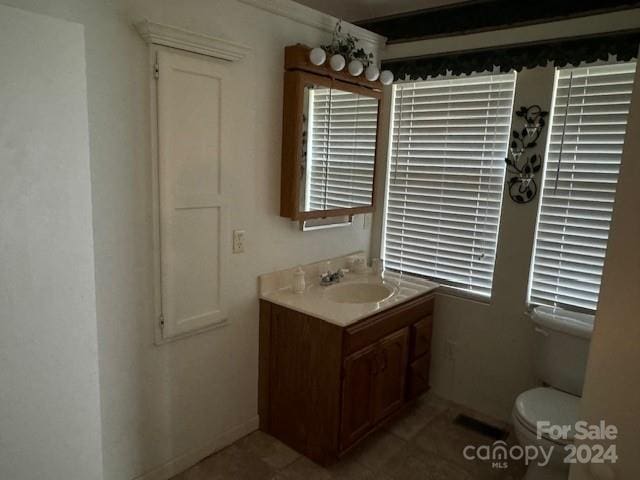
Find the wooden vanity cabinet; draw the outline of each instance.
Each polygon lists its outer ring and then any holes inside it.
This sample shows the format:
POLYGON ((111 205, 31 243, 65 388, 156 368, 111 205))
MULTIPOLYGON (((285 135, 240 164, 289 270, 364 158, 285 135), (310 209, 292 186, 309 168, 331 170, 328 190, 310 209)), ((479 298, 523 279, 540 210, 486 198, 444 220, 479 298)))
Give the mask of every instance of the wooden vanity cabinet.
POLYGON ((387 336, 375 344, 350 355, 344 360, 342 390, 342 413, 340 437, 340 445, 342 449, 348 448, 380 421, 403 405, 405 397, 405 379, 408 344, 408 328, 403 329, 387 336))
POLYGON ((317 462, 325 465, 337 459, 413 399, 428 389, 428 374, 434 297, 428 293, 344 328, 261 299, 260 308, 259 411, 261 429, 317 462))

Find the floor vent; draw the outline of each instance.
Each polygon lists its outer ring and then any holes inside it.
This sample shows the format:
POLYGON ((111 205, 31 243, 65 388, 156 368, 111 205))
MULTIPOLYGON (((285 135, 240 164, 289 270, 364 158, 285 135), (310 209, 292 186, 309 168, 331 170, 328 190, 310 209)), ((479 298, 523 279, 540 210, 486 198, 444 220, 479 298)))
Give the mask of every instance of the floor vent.
POLYGON ((464 414, 460 414, 454 419, 454 423, 468 429, 493 439, 497 441, 506 439, 508 432, 503 429, 493 426, 464 414))

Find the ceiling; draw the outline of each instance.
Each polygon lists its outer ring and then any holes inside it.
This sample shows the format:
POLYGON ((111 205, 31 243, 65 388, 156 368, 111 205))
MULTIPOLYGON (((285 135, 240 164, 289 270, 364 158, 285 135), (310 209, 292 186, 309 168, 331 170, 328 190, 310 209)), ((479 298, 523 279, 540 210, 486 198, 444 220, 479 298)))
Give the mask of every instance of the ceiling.
POLYGON ((296 0, 297 2, 350 22, 358 21, 402 13, 412 11, 419 10, 457 3, 460 3, 465 0, 296 0))

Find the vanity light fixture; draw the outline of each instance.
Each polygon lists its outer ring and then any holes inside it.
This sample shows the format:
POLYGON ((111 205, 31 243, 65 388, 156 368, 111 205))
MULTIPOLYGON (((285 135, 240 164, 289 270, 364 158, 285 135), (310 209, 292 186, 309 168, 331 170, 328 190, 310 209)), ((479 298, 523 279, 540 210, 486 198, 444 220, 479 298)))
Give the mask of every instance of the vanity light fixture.
POLYGON ((334 30, 331 43, 320 47, 313 48, 309 53, 309 61, 316 66, 322 66, 329 59, 329 66, 333 71, 338 72, 342 71, 346 67, 351 76, 356 77, 363 75, 369 82, 375 82, 379 79, 385 85, 390 85, 393 81, 393 74, 389 71, 384 71, 382 75, 378 67, 374 62, 374 57, 372 53, 366 51, 362 48, 357 46, 359 39, 348 33, 343 33, 341 21, 338 21, 334 30))

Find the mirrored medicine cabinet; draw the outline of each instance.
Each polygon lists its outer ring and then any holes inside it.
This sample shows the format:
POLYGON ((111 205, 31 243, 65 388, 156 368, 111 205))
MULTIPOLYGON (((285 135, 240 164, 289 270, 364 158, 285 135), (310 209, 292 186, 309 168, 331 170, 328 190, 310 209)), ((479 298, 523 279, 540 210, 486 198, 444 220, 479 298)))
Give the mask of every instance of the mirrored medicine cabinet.
POLYGON ((352 77, 347 73, 334 72, 327 67, 313 65, 308 60, 308 47, 298 45, 285 49, 285 62, 282 157, 281 186, 281 216, 300 221, 311 219, 346 216, 374 211, 374 181, 377 149, 380 126, 379 118, 382 85, 378 83, 352 77))

